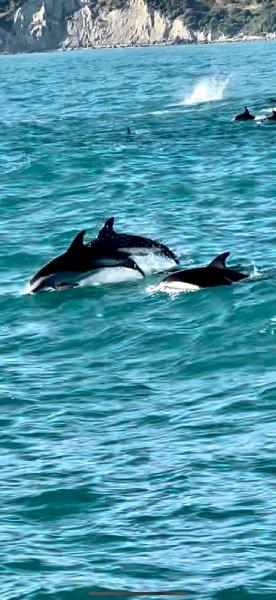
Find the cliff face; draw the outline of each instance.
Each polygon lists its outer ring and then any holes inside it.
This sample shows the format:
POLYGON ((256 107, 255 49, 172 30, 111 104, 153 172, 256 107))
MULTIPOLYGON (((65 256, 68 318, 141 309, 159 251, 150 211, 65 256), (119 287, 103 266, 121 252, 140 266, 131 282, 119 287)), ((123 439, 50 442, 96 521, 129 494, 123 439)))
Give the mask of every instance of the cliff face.
MULTIPOLYGON (((270 5, 270 0, 260 0, 250 4, 251 12, 247 9, 242 12, 234 0, 229 5, 227 14, 219 0, 185 0, 179 5, 179 0, 94 0, 53 0, 0 0, 0 51, 14 52, 51 50, 56 48, 69 49, 84 47, 97 47, 123 45, 133 45, 161 43, 186 43, 211 41, 227 35, 233 35, 241 33, 261 33, 260 19, 267 24, 263 31, 276 32, 276 8, 274 4, 270 5), (263 14, 269 15, 266 19, 263 14)), ((239 3, 245 8, 249 0, 243 0, 239 3)))
POLYGON ((186 42, 196 41, 196 37, 194 33, 189 30, 182 21, 178 18, 171 20, 160 13, 158 10, 150 9, 144 0, 130 0, 126 8, 108 11, 105 7, 94 17, 89 7, 85 6, 71 16, 67 23, 67 34, 62 43, 63 48, 89 47, 90 46, 97 47, 101 46, 126 45, 149 44, 181 41, 186 42))
POLYGON ((172 19, 162 14, 157 10, 148 6, 144 0, 130 0, 127 6, 110 10, 104 5, 96 11, 83 0, 29 0, 15 11, 12 24, 9 31, 0 30, 0 45, 2 36, 2 48, 12 52, 25 51, 40 51, 58 48, 68 49, 70 48, 141 44, 166 43, 179 41, 184 42, 196 41, 197 37, 195 33, 186 27, 181 18, 172 19))

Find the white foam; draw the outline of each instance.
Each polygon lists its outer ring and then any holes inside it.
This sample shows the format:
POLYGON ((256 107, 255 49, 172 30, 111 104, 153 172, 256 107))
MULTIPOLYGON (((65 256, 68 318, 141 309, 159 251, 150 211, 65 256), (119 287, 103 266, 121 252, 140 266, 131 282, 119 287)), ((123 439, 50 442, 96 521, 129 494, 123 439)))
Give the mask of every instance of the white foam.
POLYGON ((258 279, 263 277, 264 273, 256 266, 255 262, 253 262, 253 269, 251 273, 249 275, 249 279, 258 279))
POLYGON ((201 289, 199 286, 180 281, 174 280, 176 281, 161 281, 158 285, 154 286, 149 286, 146 290, 150 293, 165 292, 171 294, 186 293, 193 292, 197 291, 201 289))
POLYGON ((190 94, 185 97, 180 103, 181 104, 189 106, 197 104, 202 103, 213 101, 222 100, 229 83, 229 79, 223 79, 215 77, 211 77, 202 79, 196 84, 190 94))
POLYGON ((152 252, 145 254, 140 254, 133 252, 132 256, 135 262, 136 262, 146 275, 152 274, 165 271, 176 268, 176 264, 174 260, 168 258, 154 252, 152 252))
POLYGON ((21 293, 23 295, 30 295, 32 292, 32 285, 31 287, 30 283, 27 283, 27 284, 23 289, 21 293))

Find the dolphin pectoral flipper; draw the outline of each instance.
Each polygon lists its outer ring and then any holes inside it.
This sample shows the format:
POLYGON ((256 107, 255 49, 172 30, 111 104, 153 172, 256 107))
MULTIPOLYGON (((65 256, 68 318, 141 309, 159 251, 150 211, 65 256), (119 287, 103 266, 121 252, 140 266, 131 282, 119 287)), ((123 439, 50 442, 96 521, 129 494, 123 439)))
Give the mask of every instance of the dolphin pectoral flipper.
POLYGON ((230 252, 224 252, 211 261, 208 266, 217 268, 224 269, 226 268, 226 264, 225 263, 228 257, 230 256, 230 252))
POLYGON ((118 251, 117 254, 119 260, 122 262, 118 263, 118 266, 125 267, 128 269, 134 269, 132 270, 137 271, 143 276, 141 277, 145 277, 145 274, 134 259, 126 252, 118 251))
POLYGON ((117 267, 123 267, 138 271, 144 278, 145 276, 143 271, 129 253, 124 251, 115 250, 107 245, 103 247, 103 254, 97 257, 93 257, 93 264, 94 268, 117 267))
POLYGON ((233 283, 233 281, 229 278, 226 276, 224 276, 222 285, 231 286, 233 283))
POLYGON ((59 290, 64 290, 77 287, 79 286, 79 283, 75 282, 65 282, 65 281, 55 285, 54 289, 59 290))
POLYGON ((136 270, 143 276, 141 277, 145 277, 145 273, 144 272, 134 260, 130 257, 129 256, 126 260, 125 264, 122 266, 124 266, 131 269, 136 270))

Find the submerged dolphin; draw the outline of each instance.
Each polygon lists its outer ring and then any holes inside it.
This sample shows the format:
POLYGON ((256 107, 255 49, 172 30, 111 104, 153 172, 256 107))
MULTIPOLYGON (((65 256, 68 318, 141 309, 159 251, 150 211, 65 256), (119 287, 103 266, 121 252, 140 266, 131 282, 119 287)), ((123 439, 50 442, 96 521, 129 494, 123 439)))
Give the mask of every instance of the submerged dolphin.
POLYGON ((254 120, 255 118, 249 111, 248 107, 245 106, 245 108, 244 112, 237 115, 234 118, 235 121, 239 121, 254 120))
POLYGON ((181 290, 188 291, 197 290, 203 288, 218 286, 227 286, 244 279, 248 278, 248 275, 239 272, 233 269, 227 267, 225 263, 230 254, 228 251, 222 254, 217 256, 211 263, 204 267, 194 268, 175 272, 163 279, 159 285, 160 289, 169 290, 181 290))
POLYGON ((113 228, 114 222, 114 217, 107 219, 104 226, 99 232, 97 240, 93 240, 88 244, 91 248, 100 241, 102 242, 106 242, 115 249, 126 252, 132 255, 138 256, 139 255, 148 255, 151 253, 157 254, 171 260, 177 265, 180 262, 176 256, 167 246, 156 240, 132 234, 116 233, 113 228))
POLYGON ((66 252, 51 261, 34 275, 29 284, 28 293, 33 293, 53 289, 58 290, 78 286, 80 282, 86 279, 93 273, 109 267, 124 267, 138 271, 144 277, 144 273, 128 253, 120 251, 106 243, 99 241, 94 248, 83 242, 85 231, 81 231, 74 239, 66 251, 66 252))

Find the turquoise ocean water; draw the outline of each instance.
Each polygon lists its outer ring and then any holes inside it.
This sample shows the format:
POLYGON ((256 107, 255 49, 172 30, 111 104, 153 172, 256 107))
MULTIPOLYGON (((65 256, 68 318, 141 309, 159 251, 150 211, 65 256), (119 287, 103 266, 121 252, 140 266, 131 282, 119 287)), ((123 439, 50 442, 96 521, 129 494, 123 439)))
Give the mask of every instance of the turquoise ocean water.
POLYGON ((248 104, 257 115, 271 106, 267 98, 276 95, 275 60, 276 43, 256 43, 201 46, 88 51, 0 57, 0 192, 1 210, 0 299, 1 493, 0 554, 1 600, 85 600, 94 590, 181 590, 189 600, 263 600, 276 598, 275 401, 276 286, 275 149, 276 126, 231 122, 232 116, 248 104), (39 267, 64 250, 77 232, 87 228, 87 240, 96 234, 106 218, 115 216, 117 229, 159 238, 180 255, 183 266, 204 265, 220 252, 231 250, 232 264, 263 275, 235 286, 173 296, 152 292, 161 275, 131 282, 29 296, 22 295, 25 284, 39 267))

